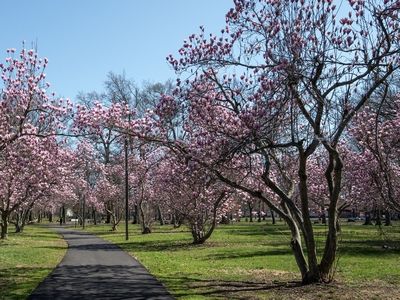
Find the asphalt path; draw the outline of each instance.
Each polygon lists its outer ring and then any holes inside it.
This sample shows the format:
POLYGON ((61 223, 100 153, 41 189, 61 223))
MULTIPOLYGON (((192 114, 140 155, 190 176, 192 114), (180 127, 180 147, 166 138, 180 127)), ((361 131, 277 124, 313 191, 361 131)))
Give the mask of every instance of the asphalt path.
POLYGON ((53 271, 33 292, 27 299, 34 300, 81 299, 136 299, 169 300, 174 299, 160 282, 147 271, 139 262, 115 245, 93 235, 80 231, 74 230, 70 228, 54 227, 56 231, 63 235, 68 244, 68 249, 62 261, 53 271))

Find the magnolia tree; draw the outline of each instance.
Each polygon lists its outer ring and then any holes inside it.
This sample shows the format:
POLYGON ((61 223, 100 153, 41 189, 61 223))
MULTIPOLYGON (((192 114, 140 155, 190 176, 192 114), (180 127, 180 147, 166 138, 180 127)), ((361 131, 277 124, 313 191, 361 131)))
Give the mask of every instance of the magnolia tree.
MULTIPOLYGON (((168 60, 182 76, 191 75, 187 81, 179 81, 175 99, 168 99, 169 113, 176 113, 181 109, 186 110, 183 128, 187 133, 185 141, 174 141, 174 147, 192 160, 211 171, 222 182, 261 200, 285 220, 291 232, 291 247, 304 283, 331 281, 338 243, 338 209, 341 197, 344 165, 340 143, 353 117, 399 68, 399 25, 398 14, 400 2, 395 0, 375 1, 348 1, 339 8, 330 0, 260 0, 234 0, 235 7, 226 14, 226 26, 219 35, 206 36, 204 28, 197 34, 192 34, 179 51, 180 57, 169 56, 168 60), (324 155, 323 171, 328 221, 326 240, 321 258, 317 257, 317 246, 310 214, 313 204, 310 198, 309 166, 316 151, 324 155), (242 168, 235 168, 238 163, 242 168)), ((171 143, 171 135, 164 135, 165 144, 171 143)))
POLYGON ((116 231, 119 224, 122 218, 124 209, 123 202, 124 197, 123 192, 123 181, 119 171, 123 171, 113 167, 108 167, 105 172, 105 176, 97 182, 94 196, 97 201, 102 204, 102 211, 108 213, 111 217, 111 221, 112 231, 116 231))
MULTIPOLYGON (((113 168, 118 168, 119 149, 122 141, 120 132, 117 131, 117 125, 121 123, 126 115, 127 107, 118 103, 111 104, 109 108, 91 98, 84 101, 85 105, 78 104, 75 116, 73 132, 76 134, 83 135, 93 146, 93 150, 92 155, 100 156, 97 160, 105 166, 105 171, 109 174, 104 177, 100 183, 102 185, 110 185, 121 184, 122 178, 116 179, 111 179, 111 174, 114 173, 113 168)), ((116 210, 120 210, 120 204, 116 205, 113 203, 113 199, 120 199, 120 196, 104 195, 100 196, 101 207, 105 206, 102 211, 106 213, 107 218, 105 223, 112 223, 112 227, 114 231, 122 216, 118 212, 118 218, 114 212, 114 216, 110 213, 116 210), (107 198, 109 202, 104 202, 107 198)), ((106 190, 102 190, 96 187, 96 191, 101 192, 107 192, 106 190)), ((122 176, 122 172, 121 174, 117 176, 122 176)))
MULTIPOLYGON (((49 213, 49 221, 51 222, 53 214, 61 207, 61 205, 69 201, 75 196, 73 192, 74 183, 74 177, 71 172, 72 168, 73 155, 69 150, 62 146, 58 146, 58 149, 54 152, 49 151, 51 162, 47 162, 47 170, 41 168, 37 169, 39 178, 40 178, 43 184, 47 183, 47 188, 42 191, 37 197, 29 197, 25 203, 19 207, 11 218, 11 222, 15 225, 16 232, 22 232, 29 219, 29 217, 33 210, 45 212, 49 213)), ((38 158, 31 157, 31 159, 36 159, 38 158)))
POLYGON ((22 231, 24 224, 29 213, 37 202, 50 201, 52 195, 58 192, 64 191, 66 179, 69 175, 68 162, 72 157, 65 151, 60 149, 54 138, 41 138, 26 136, 21 138, 9 145, 1 152, 0 167, 1 180, 0 187, 1 239, 7 238, 8 226, 12 212, 16 214, 16 225, 17 231, 22 231))
POLYGON ((136 150, 138 151, 133 151, 129 163, 130 174, 129 179, 131 190, 131 196, 133 204, 138 208, 140 222, 143 234, 151 233, 153 223, 157 214, 162 218, 162 213, 160 204, 162 195, 158 193, 157 185, 158 185, 156 174, 157 167, 163 157, 163 154, 160 148, 151 144, 143 143, 136 150))
POLYGON ((183 217, 187 223, 191 231, 194 244, 202 244, 210 237, 218 222, 232 210, 238 210, 238 206, 233 205, 235 203, 234 190, 216 179, 214 175, 193 161, 185 161, 184 157, 169 154, 160 163, 155 173, 157 186, 153 187, 161 202, 172 211, 183 217))
MULTIPOLYGON (((386 211, 385 216, 390 218, 390 211, 400 212, 400 204, 399 200, 400 192, 400 183, 399 179, 400 171, 399 159, 400 155, 399 139, 400 129, 400 103, 399 96, 395 96, 390 102, 389 108, 383 113, 383 106, 387 100, 385 96, 377 109, 370 106, 366 107, 356 118, 351 133, 357 142, 359 150, 357 153, 358 159, 362 164, 358 170, 364 174, 355 174, 357 192, 356 197, 370 200, 375 208, 386 211)), ((386 223, 391 223, 388 218, 386 223)), ((356 167, 353 172, 357 172, 356 167)))
POLYGON ((59 99, 55 98, 53 93, 50 97, 47 92, 50 84, 45 81, 46 76, 45 72, 48 62, 47 58, 39 58, 37 54, 34 50, 30 50, 22 49, 18 56, 14 49, 7 49, 8 56, 4 62, 0 64, 2 87, 0 98, 0 151, 2 151, 9 145, 24 136, 34 136, 41 137, 53 135, 64 128, 63 122, 67 113, 72 111, 72 103, 67 99, 59 99))
POLYGON ((9 218, 12 213, 16 213, 16 222, 17 230, 21 230, 27 215, 37 201, 49 200, 48 195, 52 193, 51 189, 61 181, 65 173, 62 169, 63 163, 61 158, 63 153, 54 137, 64 128, 63 122, 73 107, 69 100, 57 99, 53 96, 49 96, 46 90, 50 85, 44 80, 46 76, 44 72, 48 62, 46 58, 42 59, 32 50, 22 49, 18 55, 14 49, 9 49, 5 63, 0 64, 2 82, 0 96, 0 150, 1 194, 0 211, 2 222, 2 229, 1 238, 5 238, 7 234, 9 218), (55 175, 50 174, 55 171, 55 175))
POLYGON ((104 165, 100 162, 98 154, 90 143, 84 140, 79 142, 76 148, 73 152, 74 158, 71 164, 71 179, 70 181, 72 197, 65 197, 62 206, 67 205, 73 207, 75 212, 83 226, 85 226, 85 219, 90 207, 95 212, 99 210, 102 206, 96 198, 95 193, 96 185, 104 173, 104 165))

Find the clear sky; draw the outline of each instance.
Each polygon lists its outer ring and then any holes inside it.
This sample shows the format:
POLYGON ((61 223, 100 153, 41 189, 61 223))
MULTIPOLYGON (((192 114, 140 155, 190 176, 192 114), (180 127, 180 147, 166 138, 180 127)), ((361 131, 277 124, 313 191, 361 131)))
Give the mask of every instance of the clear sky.
POLYGON ((31 48, 32 42, 37 42, 39 55, 49 59, 49 66, 46 73, 47 79, 52 85, 51 90, 56 92, 59 96, 74 98, 79 91, 102 91, 107 72, 112 71, 118 73, 125 71, 126 75, 139 84, 148 80, 156 82, 176 78, 174 73, 164 58, 169 54, 176 54, 185 39, 192 33, 199 33, 199 25, 204 25, 207 32, 217 32, 225 26, 225 14, 233 4, 233 0, 33 0, 1 0, 1 12, 0 23, 2 30, 0 42, 0 61, 4 61, 7 48, 21 49, 22 41, 26 41, 26 48, 31 48))

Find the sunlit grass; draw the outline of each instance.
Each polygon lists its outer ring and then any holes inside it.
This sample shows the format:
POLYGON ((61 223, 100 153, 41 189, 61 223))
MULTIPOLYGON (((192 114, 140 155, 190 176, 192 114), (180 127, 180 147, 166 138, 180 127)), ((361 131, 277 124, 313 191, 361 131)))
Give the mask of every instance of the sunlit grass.
POLYGON ((0 242, 0 299, 25 299, 33 290, 54 268, 61 260, 65 253, 67 246, 65 241, 57 234, 48 228, 35 225, 26 227, 23 233, 16 234, 11 232, 8 239, 0 242))
MULTIPOLYGON (((176 297, 183 299, 224 298, 246 297, 267 298, 276 293, 276 289, 266 288, 300 280, 297 268, 289 247, 289 232, 283 224, 273 225, 262 222, 248 223, 242 222, 229 225, 221 225, 204 245, 191 245, 191 234, 183 227, 175 230, 169 226, 157 226, 152 234, 142 235, 136 225, 130 225, 130 240, 125 242, 122 227, 120 232, 109 232, 109 225, 90 226, 87 230, 118 244, 148 268, 152 274, 159 278, 176 297)), ((400 284, 400 224, 380 230, 378 227, 344 223, 342 227, 337 275, 338 282, 347 286, 362 285, 368 281, 379 282, 383 284, 400 284)), ((324 225, 315 225, 319 251, 322 251, 324 236, 326 232, 324 225)), ((307 288, 303 288, 302 292, 308 292, 307 288)), ((326 296, 326 290, 321 295, 326 296)))

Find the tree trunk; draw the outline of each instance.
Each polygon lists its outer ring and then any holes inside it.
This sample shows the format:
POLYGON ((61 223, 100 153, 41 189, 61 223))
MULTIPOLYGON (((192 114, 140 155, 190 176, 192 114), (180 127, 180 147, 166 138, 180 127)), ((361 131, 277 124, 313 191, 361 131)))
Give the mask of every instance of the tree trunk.
POLYGON ((82 227, 84 230, 86 225, 85 223, 86 217, 85 213, 86 215, 86 200, 85 196, 83 196, 82 201, 82 227))
POLYGON ((165 223, 164 218, 160 207, 158 204, 157 208, 158 212, 158 217, 160 225, 161 226, 165 225, 165 223))
POLYGON ((140 202, 139 206, 141 221, 142 230, 142 234, 149 234, 153 231, 151 231, 151 227, 149 223, 148 216, 146 216, 143 206, 143 202, 140 202))
POLYGON ((8 237, 8 230, 9 218, 8 214, 3 211, 1 215, 1 230, 0 239, 7 239, 8 237))
POLYGON ((139 222, 139 211, 138 206, 139 205, 135 204, 134 209, 134 219, 133 223, 136 224, 140 223, 139 222))
POLYGON ((228 224, 230 223, 230 219, 227 215, 223 215, 221 218, 220 224, 228 224))
POLYGON ((272 224, 275 225, 276 223, 276 219, 274 213, 274 212, 275 211, 271 210, 272 224))
POLYGON ((20 233, 21 231, 21 217, 22 217, 20 213, 21 212, 16 212, 15 217, 15 221, 14 226, 15 224, 15 233, 20 233))
POLYGON ((385 214, 385 226, 390 226, 392 225, 390 212, 388 211, 386 211, 385 214))
POLYGON ((336 224, 337 222, 336 226, 337 228, 337 232, 340 233, 341 233, 341 228, 342 230, 341 224, 339 220, 339 219, 338 217, 336 224))
POLYGON ((365 221, 363 225, 372 225, 371 217, 370 212, 365 212, 365 221))
POLYGON ((111 221, 112 227, 111 231, 117 231, 117 227, 119 222, 117 221, 117 217, 115 213, 112 213, 110 212, 111 221))
POLYGON ((375 225, 377 226, 381 226, 382 224, 381 217, 381 213, 380 209, 377 209, 375 213, 376 213, 376 220, 375 225))
POLYGON ((145 225, 143 225, 142 228, 142 234, 150 234, 152 232, 150 227, 149 227, 145 225))
POLYGON ((248 202, 249 214, 250 222, 253 222, 253 207, 251 203, 249 202, 248 202))
POLYGON ((62 224, 66 224, 66 212, 65 205, 63 205, 62 208, 62 224))
POLYGON ((332 281, 333 277, 333 269, 336 258, 338 242, 338 209, 337 207, 341 189, 341 184, 343 165, 338 152, 334 149, 329 149, 329 164, 325 173, 328 185, 330 200, 328 210, 328 231, 324 251, 319 268, 319 281, 326 282, 332 281))
POLYGON ((308 271, 306 277, 303 277, 303 281, 305 284, 320 281, 320 272, 318 264, 316 244, 315 242, 313 226, 311 221, 309 209, 308 189, 307 182, 307 157, 302 147, 300 145, 299 150, 299 166, 298 173, 299 181, 298 185, 300 197, 301 206, 301 210, 303 218, 303 235, 307 250, 307 260, 309 272, 308 271))
POLYGON ((193 239, 193 244, 200 245, 200 244, 204 244, 207 240, 212 234, 216 226, 216 221, 213 221, 212 225, 210 227, 207 232, 205 232, 203 227, 199 228, 198 226, 194 224, 191 231, 193 239))
POLYGON ((31 211, 33 206, 33 203, 25 209, 23 210, 19 213, 17 213, 17 219, 15 225, 16 234, 17 233, 22 233, 26 224, 27 224, 27 221, 29 221, 29 216, 31 215, 31 211))
POLYGON ((326 224, 327 223, 326 220, 326 215, 324 211, 321 215, 321 222, 322 224, 326 224))
POLYGON ((92 212, 93 224, 96 225, 97 225, 96 211, 95 208, 92 208, 92 212))
POLYGON ((193 239, 193 244, 202 244, 210 237, 214 230, 217 224, 217 211, 221 203, 225 197, 226 196, 225 192, 224 192, 219 195, 219 196, 215 203, 214 202, 213 213, 211 223, 211 224, 207 232, 205 232, 205 224, 200 222, 205 218, 201 217, 200 220, 201 221, 197 221, 191 226, 193 239), (198 224, 200 223, 200 227, 198 224))
POLYGON ((193 244, 203 244, 205 242, 203 238, 204 234, 203 230, 199 228, 198 228, 197 224, 193 224, 191 227, 191 232, 193 239, 193 244))
POLYGON ((111 213, 108 211, 106 211, 106 219, 105 223, 108 224, 112 223, 111 222, 111 213))
POLYGON ((15 233, 19 233, 23 232, 23 217, 24 213, 23 211, 21 212, 16 212, 16 217, 14 225, 15 225, 15 233))
POLYGON ((308 282, 308 268, 306 260, 304 254, 301 242, 301 238, 299 229, 294 220, 290 219, 286 219, 285 222, 286 221, 288 225, 291 232, 291 237, 290 246, 294 255, 296 262, 301 274, 303 284, 307 284, 308 282))
POLYGON ((173 215, 172 224, 173 222, 173 227, 175 228, 179 228, 182 224, 182 218, 175 212, 173 215))
POLYGON ((49 213, 49 218, 48 219, 51 224, 53 221, 53 215, 50 211, 49 213))

